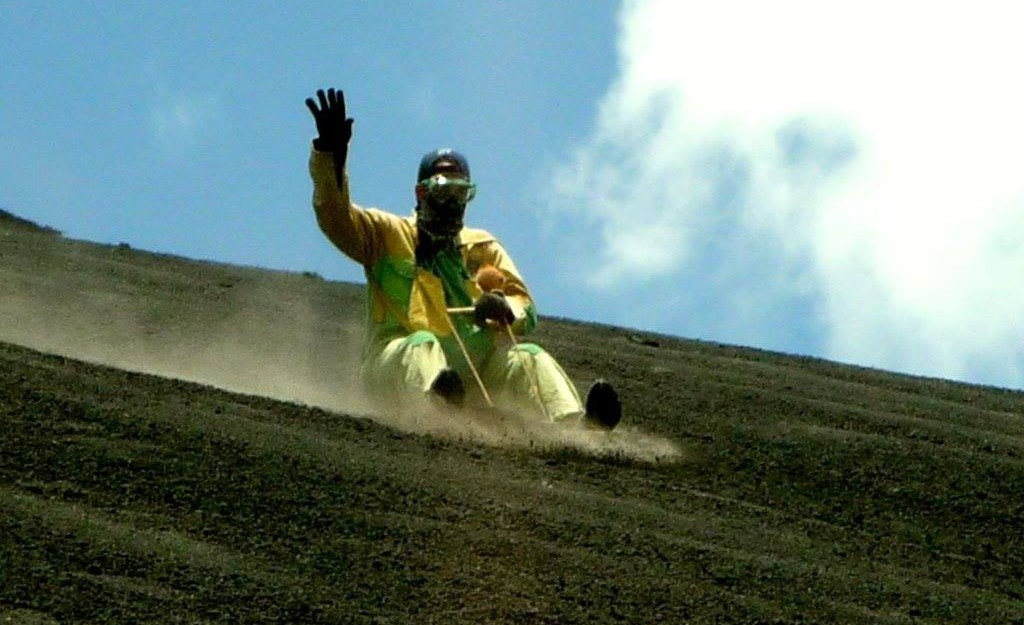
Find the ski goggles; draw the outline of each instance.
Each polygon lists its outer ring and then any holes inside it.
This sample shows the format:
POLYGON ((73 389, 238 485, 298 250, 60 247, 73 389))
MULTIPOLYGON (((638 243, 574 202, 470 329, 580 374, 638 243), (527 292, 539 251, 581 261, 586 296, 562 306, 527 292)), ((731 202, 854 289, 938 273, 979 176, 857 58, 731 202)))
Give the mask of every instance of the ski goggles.
POLYGON ((476 185, 463 177, 454 177, 438 174, 420 181, 418 187, 427 199, 439 203, 451 203, 466 204, 475 197, 476 185))

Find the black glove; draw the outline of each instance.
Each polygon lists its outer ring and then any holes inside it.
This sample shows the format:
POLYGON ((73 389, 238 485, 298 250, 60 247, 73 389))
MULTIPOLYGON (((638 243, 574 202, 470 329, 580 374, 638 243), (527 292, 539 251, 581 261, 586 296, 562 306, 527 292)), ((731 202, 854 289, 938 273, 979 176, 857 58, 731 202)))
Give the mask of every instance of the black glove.
POLYGON ((496 292, 488 292, 480 296, 474 307, 474 315, 476 324, 482 328, 486 327, 486 322, 489 320, 505 325, 510 325, 515 319, 514 312, 503 294, 496 292))
POLYGON ((346 109, 343 91, 330 88, 326 93, 321 89, 316 92, 319 103, 319 109, 313 98, 308 98, 304 101, 314 117, 319 136, 314 141, 314 146, 318 151, 333 152, 336 174, 340 185, 341 177, 347 157, 348 145, 352 135, 353 119, 346 117, 346 109))

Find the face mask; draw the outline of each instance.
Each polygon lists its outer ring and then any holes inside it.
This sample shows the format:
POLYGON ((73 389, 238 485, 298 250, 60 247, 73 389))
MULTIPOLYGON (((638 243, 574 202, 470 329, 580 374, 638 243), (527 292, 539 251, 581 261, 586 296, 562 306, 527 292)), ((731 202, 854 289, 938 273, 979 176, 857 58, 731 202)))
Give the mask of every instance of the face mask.
POLYGON ((419 207, 417 220, 421 227, 435 237, 450 238, 455 237, 462 229, 466 205, 455 202, 439 202, 428 199, 419 207))

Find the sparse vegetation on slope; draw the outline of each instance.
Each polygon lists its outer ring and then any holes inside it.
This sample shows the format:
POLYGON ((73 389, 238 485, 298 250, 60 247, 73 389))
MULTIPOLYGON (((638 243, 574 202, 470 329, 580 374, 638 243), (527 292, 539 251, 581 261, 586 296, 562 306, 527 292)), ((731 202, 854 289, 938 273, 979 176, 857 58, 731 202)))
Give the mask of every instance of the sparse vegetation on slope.
POLYGON ((0 224, 9 229, 14 228, 48 234, 61 234, 60 232, 47 226, 42 226, 28 219, 23 218, 14 214, 7 210, 0 208, 0 224))
POLYGON ((354 388, 339 383, 353 348, 349 322, 363 314, 358 288, 294 275, 213 265, 19 232, 6 238, 0 290, 19 297, 0 299, 0 318, 18 322, 0 335, 0 496, 0 622, 51 623, 521 623, 703 622, 707 623, 1024 623, 1024 546, 1017 527, 1024 513, 1024 395, 1011 391, 896 375, 817 360, 660 336, 638 341, 634 331, 548 319, 538 337, 581 383, 603 374, 618 382, 629 412, 619 441, 671 440, 678 455, 595 454, 576 444, 506 445, 456 429, 424 434, 411 422, 362 417, 354 388), (19 343, 59 353, 63 341, 78 358, 177 375, 157 354, 187 357, 193 383, 102 366, 13 345, 19 343), (200 353, 204 344, 227 353, 219 360, 200 353), (307 372, 318 372, 305 388, 295 386, 307 372), (49 310, 49 329, 32 321, 49 310), (238 395, 207 384, 247 391, 238 395))

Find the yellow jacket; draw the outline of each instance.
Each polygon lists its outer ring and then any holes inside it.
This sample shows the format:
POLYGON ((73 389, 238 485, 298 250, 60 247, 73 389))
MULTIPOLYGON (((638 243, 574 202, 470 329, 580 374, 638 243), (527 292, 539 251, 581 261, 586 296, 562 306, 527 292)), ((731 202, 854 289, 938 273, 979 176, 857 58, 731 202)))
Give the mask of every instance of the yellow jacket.
MULTIPOLYGON (((368 348, 375 351, 392 339, 425 329, 439 337, 449 353, 454 356, 453 341, 447 308, 472 306, 473 301, 446 301, 444 279, 416 265, 415 255, 417 231, 415 216, 403 217, 381 210, 363 208, 351 202, 347 174, 340 189, 335 179, 332 153, 311 151, 309 167, 314 186, 313 203, 319 226, 331 242, 349 257, 363 265, 367 281, 369 305, 368 348)), ((474 300, 482 294, 472 277, 481 268, 491 264, 505 275, 504 292, 516 316, 513 331, 524 335, 536 326, 537 316, 527 288, 512 260, 494 236, 481 229, 465 228, 459 234, 458 247, 467 272, 461 288, 474 300)), ((494 347, 490 332, 474 326, 471 315, 455 315, 450 319, 475 358, 488 356, 494 347)))

